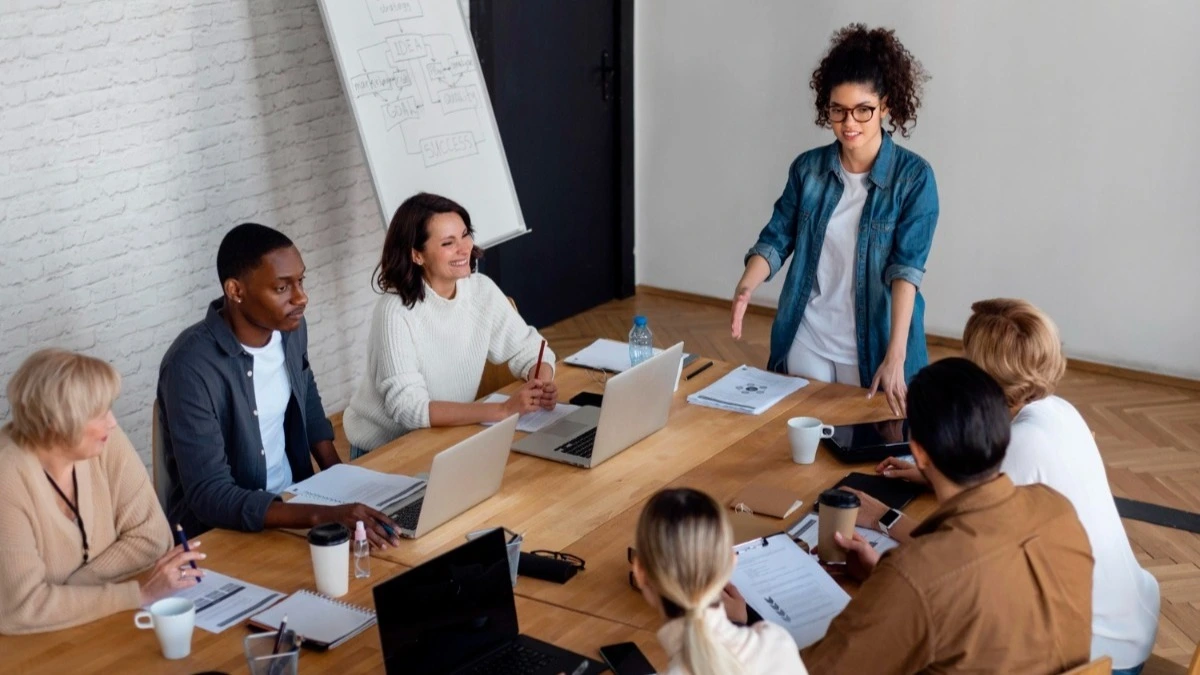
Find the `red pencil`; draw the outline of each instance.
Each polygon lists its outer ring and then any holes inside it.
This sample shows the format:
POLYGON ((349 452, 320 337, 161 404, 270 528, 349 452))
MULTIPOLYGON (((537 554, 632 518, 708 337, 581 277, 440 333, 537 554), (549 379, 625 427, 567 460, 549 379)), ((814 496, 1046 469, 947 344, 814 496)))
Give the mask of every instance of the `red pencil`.
POLYGON ((546 340, 543 339, 540 346, 539 353, 536 365, 533 371, 533 378, 536 379, 540 371, 540 368, 543 362, 543 358, 546 345, 546 340))

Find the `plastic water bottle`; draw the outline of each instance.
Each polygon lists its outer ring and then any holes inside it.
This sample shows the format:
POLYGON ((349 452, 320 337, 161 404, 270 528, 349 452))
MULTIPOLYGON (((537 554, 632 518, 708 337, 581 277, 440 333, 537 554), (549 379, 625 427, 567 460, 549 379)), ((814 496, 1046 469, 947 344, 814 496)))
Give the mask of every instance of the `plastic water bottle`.
POLYGON ((637 315, 634 319, 634 324, 629 334, 629 353, 631 366, 636 366, 642 362, 647 360, 653 356, 653 342, 652 335, 645 316, 637 315))

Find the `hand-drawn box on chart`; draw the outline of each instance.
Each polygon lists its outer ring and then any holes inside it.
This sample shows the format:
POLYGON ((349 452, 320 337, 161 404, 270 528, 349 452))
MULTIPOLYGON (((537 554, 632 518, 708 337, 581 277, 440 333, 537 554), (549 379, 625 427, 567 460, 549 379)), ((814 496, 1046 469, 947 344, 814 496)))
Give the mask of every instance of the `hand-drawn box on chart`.
POLYGON ((387 43, 387 57, 394 66, 403 61, 427 56, 427 49, 422 35, 405 34, 388 38, 387 43))
POLYGON ((366 0, 373 23, 378 24, 392 21, 416 18, 423 15, 422 7, 417 0, 366 0))
POLYGON ((441 92, 440 96, 443 112, 447 113, 476 108, 480 105, 480 95, 478 87, 474 85, 450 88, 441 92))
POLYGON ((471 131, 449 134, 422 139, 420 143, 425 166, 429 167, 445 162, 477 154, 478 150, 474 136, 471 131))
POLYGON ((351 77, 351 88, 355 97, 359 97, 397 88, 397 75, 383 71, 373 71, 351 77))
POLYGON ((406 120, 419 118, 420 111, 415 97, 407 97, 398 101, 387 104, 384 108, 386 127, 389 130, 406 120))

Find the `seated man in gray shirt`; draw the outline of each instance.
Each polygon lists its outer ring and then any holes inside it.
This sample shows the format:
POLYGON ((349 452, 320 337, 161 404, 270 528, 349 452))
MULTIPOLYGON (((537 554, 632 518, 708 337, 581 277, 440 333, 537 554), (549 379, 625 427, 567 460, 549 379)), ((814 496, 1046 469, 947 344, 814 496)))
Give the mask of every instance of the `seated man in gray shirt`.
POLYGON ((362 504, 331 506, 284 503, 278 496, 287 487, 313 475, 311 456, 323 470, 340 462, 333 445, 334 432, 325 414, 307 355, 307 330, 303 315, 308 299, 303 287, 305 267, 298 250, 284 234, 262 225, 247 223, 235 227, 222 239, 217 256, 217 270, 224 296, 211 302, 204 320, 184 330, 167 351, 160 366, 157 401, 168 483, 167 515, 172 523, 181 523, 190 536, 214 527, 250 531, 281 527, 303 528, 326 522, 340 522, 353 530, 357 521, 362 520, 374 545, 398 544, 397 527, 386 515, 362 504))

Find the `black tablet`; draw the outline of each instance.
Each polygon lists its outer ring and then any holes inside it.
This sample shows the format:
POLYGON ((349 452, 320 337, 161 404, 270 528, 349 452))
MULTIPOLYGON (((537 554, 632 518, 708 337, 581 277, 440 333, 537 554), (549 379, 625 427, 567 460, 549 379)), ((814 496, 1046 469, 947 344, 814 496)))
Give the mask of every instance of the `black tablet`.
POLYGON ((909 430, 907 420, 896 420, 835 426, 833 436, 826 441, 829 450, 841 462, 851 464, 876 463, 890 456, 905 455, 909 454, 908 444, 909 430))

